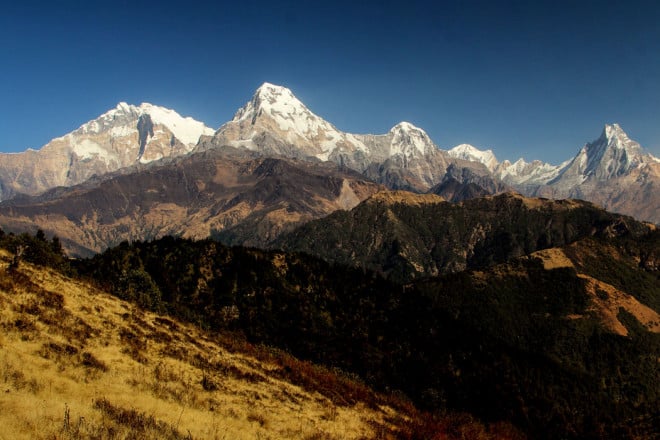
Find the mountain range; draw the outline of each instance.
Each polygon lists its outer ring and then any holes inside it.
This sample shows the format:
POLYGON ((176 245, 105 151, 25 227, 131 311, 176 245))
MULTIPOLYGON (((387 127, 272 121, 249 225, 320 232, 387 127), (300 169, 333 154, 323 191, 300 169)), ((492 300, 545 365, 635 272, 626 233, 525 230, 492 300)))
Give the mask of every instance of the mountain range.
POLYGON ((483 151, 465 143, 446 151, 439 148, 422 129, 404 121, 383 135, 345 134, 307 108, 288 88, 264 83, 230 121, 215 130, 173 111, 149 104, 134 106, 124 103, 36 151, 0 155, 0 226, 15 231, 43 229, 62 237, 66 247, 76 255, 88 255, 125 240, 148 239, 170 234, 199 238, 212 235, 231 244, 266 246, 295 226, 326 215, 337 209, 350 209, 382 188, 436 194, 454 202, 485 195, 513 191, 534 197, 583 199, 642 220, 660 224, 660 160, 645 152, 617 124, 606 125, 599 139, 585 145, 574 158, 556 166, 538 161, 499 162, 491 150, 483 151))
POLYGON ((463 144, 444 152, 421 129, 402 121, 384 135, 345 134, 310 111, 286 88, 265 83, 233 119, 214 131, 193 120, 149 104, 120 106, 36 151, 0 156, 3 200, 0 204, 0 319, 4 390, 0 403, 10 433, 88 438, 133 434, 146 438, 218 437, 217 422, 234 437, 435 439, 440 438, 633 439, 658 437, 660 333, 660 229, 658 223, 658 162, 614 124, 562 165, 498 161, 494 153, 463 144), (348 408, 366 416, 353 430, 340 425, 351 419, 348 408), (310 430, 290 417, 307 406, 310 430), (318 412, 322 404, 336 411, 318 412))

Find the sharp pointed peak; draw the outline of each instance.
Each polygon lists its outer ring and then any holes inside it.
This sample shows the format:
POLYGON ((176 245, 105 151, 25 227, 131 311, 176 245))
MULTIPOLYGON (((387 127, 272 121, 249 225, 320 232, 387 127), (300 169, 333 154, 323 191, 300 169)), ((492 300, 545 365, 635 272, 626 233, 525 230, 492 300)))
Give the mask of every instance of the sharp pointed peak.
POLYGON ((287 89, 286 87, 272 83, 268 82, 265 82, 260 85, 257 90, 268 89, 287 89))
POLYGON ((273 97, 287 96, 294 97, 292 91, 288 88, 284 86, 276 85, 268 82, 264 82, 261 86, 259 86, 255 92, 255 96, 266 97, 264 96, 273 97))
POLYGON ((620 125, 616 123, 612 123, 614 124, 605 124, 602 135, 606 138, 609 139, 613 139, 611 138, 622 136, 622 135, 627 137, 627 135, 620 125))
POLYGON ((583 150, 587 151, 595 149, 609 148, 624 149, 630 154, 636 155, 641 153, 641 146, 636 142, 630 139, 626 132, 621 127, 618 123, 614 123, 612 124, 606 124, 604 127, 600 137, 596 140, 589 144, 587 144, 583 150))
POLYGON ((426 132, 421 128, 409 122, 405 121, 401 121, 395 125, 390 129, 390 132, 403 131, 407 132, 412 131, 418 131, 424 133, 426 132))

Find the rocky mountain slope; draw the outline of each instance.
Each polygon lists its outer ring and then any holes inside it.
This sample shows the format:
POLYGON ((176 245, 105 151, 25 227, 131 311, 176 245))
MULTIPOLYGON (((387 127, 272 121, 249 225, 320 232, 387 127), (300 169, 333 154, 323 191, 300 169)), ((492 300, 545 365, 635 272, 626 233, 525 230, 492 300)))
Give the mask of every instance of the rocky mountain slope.
POLYGON ((300 168, 313 167, 320 180, 325 172, 330 180, 338 166, 356 180, 370 180, 390 188, 437 194, 454 202, 515 189, 526 195, 560 199, 568 197, 589 200, 608 209, 660 224, 660 200, 657 189, 660 178, 660 160, 646 153, 616 125, 607 125, 600 138, 584 147, 574 159, 556 167, 536 161, 498 162, 492 151, 481 151, 465 143, 446 152, 438 148, 423 130, 403 121, 381 136, 344 133, 309 110, 289 89, 266 83, 257 90, 252 99, 215 133, 200 123, 149 103, 138 107, 122 104, 72 133, 54 140, 41 150, 0 156, 0 199, 19 193, 35 194, 52 188, 38 198, 17 197, 0 205, 0 225, 12 231, 45 229, 62 237, 67 247, 83 254, 100 250, 123 239, 147 239, 168 234, 183 234, 193 237, 213 236, 231 244, 266 246, 290 226, 330 213, 332 209, 348 209, 372 193, 351 188, 314 196, 315 187, 302 184, 300 168), (277 181, 267 188, 254 186, 255 194, 238 196, 236 185, 208 181, 209 175, 195 177, 205 166, 195 163, 187 173, 176 159, 193 150, 208 156, 217 167, 219 157, 233 151, 229 160, 222 173, 232 180, 249 172, 238 156, 278 160, 288 159, 288 165, 276 167, 273 176, 288 183, 283 195, 277 181), (116 182, 131 182, 129 190, 116 182), (156 180, 150 163, 159 169, 156 180), (70 187, 81 182, 85 185, 75 189, 70 187), (112 171, 127 175, 122 179, 112 171), (71 189, 51 189, 56 185, 71 189))
POLYGON ((66 249, 74 255, 89 255, 126 240, 146 240, 168 235, 203 238, 213 235, 228 243, 265 247, 281 234, 307 221, 322 217, 337 210, 349 209, 383 187, 363 179, 358 173, 339 169, 333 164, 264 157, 256 153, 228 147, 201 152, 170 161, 139 166, 131 172, 125 172, 69 188, 56 189, 35 197, 20 197, 0 203, 0 224, 9 231, 34 231, 38 228, 60 237, 66 249))
POLYGON ((374 195, 350 211, 336 212, 322 219, 310 222, 279 238, 274 245, 290 251, 304 252, 333 262, 367 268, 386 274, 393 280, 404 281, 483 267, 551 247, 561 246, 587 236, 631 234, 638 236, 648 231, 650 226, 640 223, 629 217, 609 213, 588 202, 573 200, 551 200, 525 197, 512 193, 477 198, 458 203, 449 203, 434 195, 411 195, 405 192, 382 192, 374 195))
POLYGON ((232 121, 223 125, 213 137, 202 137, 199 148, 210 148, 227 145, 291 157, 332 161, 357 171, 391 189, 403 189, 421 192, 447 190, 450 199, 461 200, 468 196, 498 193, 512 187, 526 195, 556 198, 578 198, 595 202, 610 210, 634 216, 639 219, 660 223, 660 199, 656 196, 660 178, 660 160, 644 152, 638 144, 630 139, 617 124, 607 125, 599 139, 585 146, 574 158, 559 165, 552 165, 535 160, 529 163, 523 160, 499 162, 491 150, 482 151, 465 143, 446 151, 439 149, 423 130, 404 121, 383 135, 365 135, 344 133, 312 112, 286 88, 266 83, 259 88, 250 102, 238 111, 232 121))
POLYGON ((146 103, 136 106, 120 103, 117 107, 86 123, 76 130, 62 137, 54 139, 39 150, 28 150, 22 153, 0 154, 0 200, 8 199, 17 193, 35 195, 57 186, 70 186, 81 183, 95 175, 101 175, 139 163, 148 163, 162 158, 182 155, 192 150, 198 142, 200 136, 212 134, 213 130, 190 118, 184 118, 174 111, 146 103))

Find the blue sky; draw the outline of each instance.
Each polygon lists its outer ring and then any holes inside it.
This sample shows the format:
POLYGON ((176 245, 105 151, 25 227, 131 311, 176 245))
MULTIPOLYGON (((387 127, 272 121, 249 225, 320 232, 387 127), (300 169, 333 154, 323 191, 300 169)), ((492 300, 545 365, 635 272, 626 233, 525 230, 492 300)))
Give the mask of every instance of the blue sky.
POLYGON ((583 144, 598 137, 605 123, 616 122, 653 154, 660 157, 660 2, 654 1, 390 1, 316 1, 150 2, 117 0, 110 2, 75 1, 33 2, 25 1, 3 6, 0 15, 0 151, 20 151, 29 147, 38 148, 124 101, 135 104, 147 102, 172 108, 216 128, 231 117, 264 81, 289 87, 310 109, 343 130, 356 133, 383 133, 402 119, 424 128, 439 146, 447 149, 462 142, 493 149, 499 160, 522 157, 558 163, 574 155, 583 144))

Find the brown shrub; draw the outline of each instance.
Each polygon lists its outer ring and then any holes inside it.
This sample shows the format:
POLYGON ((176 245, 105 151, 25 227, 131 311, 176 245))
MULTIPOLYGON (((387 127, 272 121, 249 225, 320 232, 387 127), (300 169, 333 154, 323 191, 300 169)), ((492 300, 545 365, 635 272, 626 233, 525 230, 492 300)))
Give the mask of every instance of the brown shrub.
POLYGON ((156 419, 152 416, 132 409, 126 409, 112 404, 104 398, 94 401, 94 408, 98 410, 118 425, 128 428, 131 434, 128 438, 145 438, 147 433, 150 437, 171 440, 180 440, 191 439, 190 434, 186 435, 181 434, 176 428, 162 421, 156 419))
POLYGON ((40 355, 46 359, 59 360, 64 356, 67 357, 71 357, 77 355, 79 350, 75 347, 71 345, 65 344, 60 344, 53 342, 47 342, 49 343, 44 343, 39 351, 39 355, 40 355))
POLYGON ((108 371, 108 368, 106 364, 95 357, 91 353, 87 352, 83 352, 81 358, 81 364, 87 368, 98 370, 104 372, 108 371))
POLYGON ((146 338, 142 337, 126 328, 122 328, 119 333, 120 339, 126 346, 122 351, 122 352, 127 354, 138 363, 146 364, 148 360, 144 353, 147 348, 147 342, 146 338))

